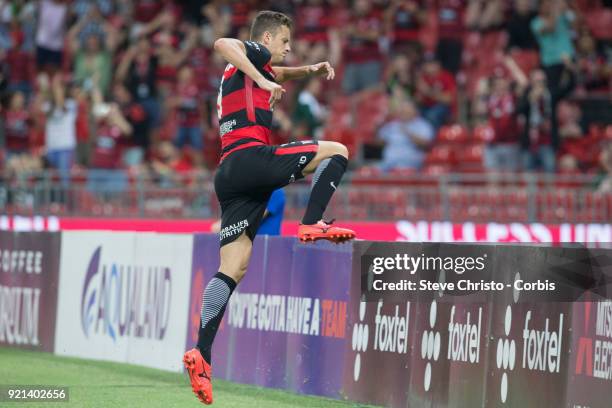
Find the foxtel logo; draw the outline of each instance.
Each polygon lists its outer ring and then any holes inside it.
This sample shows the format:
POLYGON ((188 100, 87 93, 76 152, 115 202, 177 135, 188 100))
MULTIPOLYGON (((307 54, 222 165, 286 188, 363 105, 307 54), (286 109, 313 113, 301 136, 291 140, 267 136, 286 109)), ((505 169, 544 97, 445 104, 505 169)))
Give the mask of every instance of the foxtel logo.
POLYGON ((404 354, 407 353, 408 340, 407 342, 410 310, 410 302, 406 302, 406 308, 404 317, 400 315, 399 305, 395 306, 395 315, 385 315, 380 312, 383 306, 383 301, 379 300, 375 320, 374 350, 404 354))
MULTIPOLYGON (((410 310, 410 302, 406 302, 405 316, 400 315, 400 310, 399 305, 395 306, 395 315, 386 315, 382 313, 383 303, 382 298, 378 303, 374 320, 375 324, 374 331, 373 349, 377 351, 403 354, 407 354, 410 310)), ((353 378, 355 382, 359 381, 362 363, 360 353, 367 351, 370 337, 370 326, 365 321, 365 317, 367 309, 367 303, 362 300, 359 306, 359 321, 354 324, 352 338, 352 350, 357 352, 355 357, 353 378)))
POLYGON ((479 363, 480 350, 482 315, 482 308, 478 308, 478 316, 477 321, 472 324, 471 319, 471 313, 467 311, 466 323, 455 322, 455 315, 456 307, 453 305, 450 312, 450 320, 448 328, 449 333, 448 340, 448 349, 447 358, 452 361, 457 361, 473 363, 479 363))
MULTIPOLYGON (((529 370, 556 373, 560 373, 563 327, 564 313, 559 314, 558 331, 549 331, 549 318, 545 320, 544 330, 531 329, 529 325, 532 318, 532 311, 528 310, 525 316, 523 335, 523 350, 522 367, 529 370)), ((503 370, 501 379, 500 396, 502 404, 507 402, 509 389, 509 373, 514 370, 516 359, 516 342, 509 337, 512 325, 512 307, 507 305, 504 323, 504 337, 498 339, 497 354, 497 368, 503 370)))
POLYGON ((531 319, 531 311, 529 310, 526 315, 523 333, 523 352, 522 367, 530 370, 545 371, 552 373, 559 373, 560 369, 560 358, 562 346, 562 337, 564 316, 561 312, 559 319, 558 332, 553 332, 549 331, 549 319, 546 317, 544 330, 529 329, 529 323, 531 319))

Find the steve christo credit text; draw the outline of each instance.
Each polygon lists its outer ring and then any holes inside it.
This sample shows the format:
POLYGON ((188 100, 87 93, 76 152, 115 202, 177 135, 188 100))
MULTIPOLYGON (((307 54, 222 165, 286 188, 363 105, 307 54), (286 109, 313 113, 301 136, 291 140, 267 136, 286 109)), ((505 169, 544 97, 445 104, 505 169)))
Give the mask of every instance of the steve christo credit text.
POLYGON ((426 279, 413 280, 409 279, 402 279, 390 282, 384 281, 382 274, 387 271, 398 271, 405 272, 410 275, 414 275, 418 272, 434 272, 440 270, 451 272, 461 275, 467 272, 484 270, 486 266, 487 255, 460 257, 425 256, 424 253, 417 257, 406 254, 397 254, 391 257, 374 257, 371 266, 371 271, 376 276, 372 283, 372 289, 376 291, 500 291, 511 289, 519 291, 556 291, 556 283, 548 280, 539 280, 532 282, 527 282, 519 278, 511 283, 507 283, 481 279, 477 280, 461 279, 455 282, 436 282, 426 279))

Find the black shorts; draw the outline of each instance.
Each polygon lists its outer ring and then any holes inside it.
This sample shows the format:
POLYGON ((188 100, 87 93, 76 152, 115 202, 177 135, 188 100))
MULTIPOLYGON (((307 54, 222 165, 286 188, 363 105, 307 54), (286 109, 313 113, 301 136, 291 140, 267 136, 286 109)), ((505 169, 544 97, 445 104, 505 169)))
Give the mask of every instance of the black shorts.
POLYGON ((270 197, 273 191, 304 177, 302 171, 315 156, 318 149, 318 143, 314 141, 302 141, 276 146, 261 145, 247 148, 233 152, 224 159, 218 169, 214 179, 215 191, 221 206, 221 219, 220 240, 221 246, 231 243, 245 231, 248 237, 253 240, 261 222, 270 197))
POLYGON ((48 49, 43 47, 37 46, 36 53, 37 67, 38 65, 39 69, 49 66, 60 67, 62 64, 62 59, 63 55, 62 51, 56 51, 48 49))

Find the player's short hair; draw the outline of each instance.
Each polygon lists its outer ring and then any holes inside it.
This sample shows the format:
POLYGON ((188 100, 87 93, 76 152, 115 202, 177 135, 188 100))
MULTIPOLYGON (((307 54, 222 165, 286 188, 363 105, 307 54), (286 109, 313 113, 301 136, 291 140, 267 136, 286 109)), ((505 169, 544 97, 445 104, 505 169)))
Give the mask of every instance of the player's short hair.
POLYGON ((272 11, 261 11, 256 16, 252 24, 250 35, 251 40, 255 40, 260 39, 263 34, 267 31, 273 34, 282 26, 286 26, 290 31, 293 27, 293 22, 291 18, 283 13, 272 11))

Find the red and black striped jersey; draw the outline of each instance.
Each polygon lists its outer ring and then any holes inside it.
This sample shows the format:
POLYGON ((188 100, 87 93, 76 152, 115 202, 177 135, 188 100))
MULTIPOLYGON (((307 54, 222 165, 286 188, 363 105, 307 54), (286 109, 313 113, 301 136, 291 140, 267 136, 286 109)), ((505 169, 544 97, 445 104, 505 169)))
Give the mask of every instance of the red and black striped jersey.
MULTIPOLYGON (((234 150, 258 144, 270 144, 270 138, 272 118, 272 111, 269 104, 270 92, 262 89, 249 77, 232 65, 228 63, 222 78, 217 101, 217 108, 219 120, 222 152, 222 158, 234 150)), ((261 44, 245 40, 246 54, 251 63, 270 81, 274 81, 274 73, 270 64, 271 54, 267 48, 261 44)))

